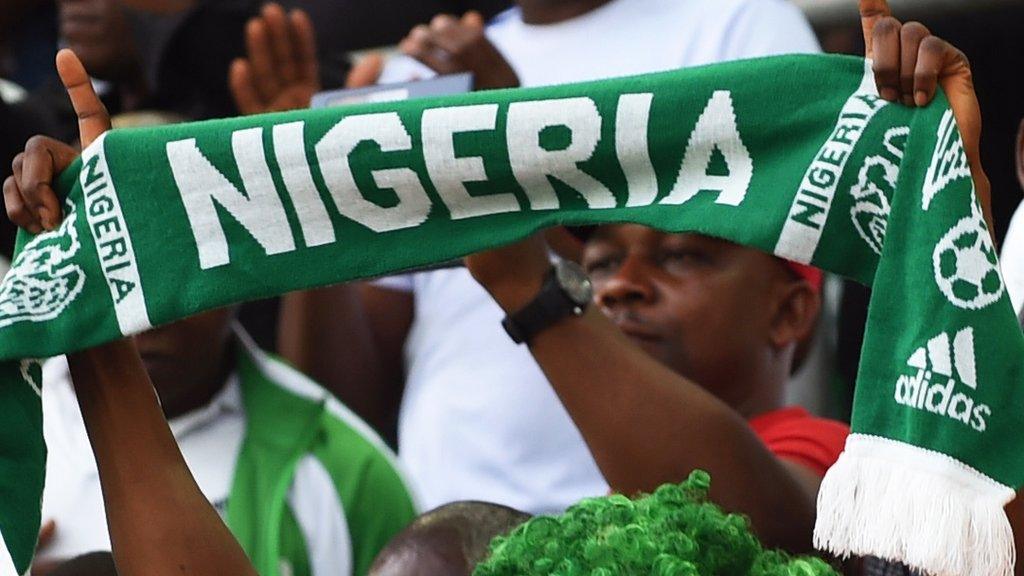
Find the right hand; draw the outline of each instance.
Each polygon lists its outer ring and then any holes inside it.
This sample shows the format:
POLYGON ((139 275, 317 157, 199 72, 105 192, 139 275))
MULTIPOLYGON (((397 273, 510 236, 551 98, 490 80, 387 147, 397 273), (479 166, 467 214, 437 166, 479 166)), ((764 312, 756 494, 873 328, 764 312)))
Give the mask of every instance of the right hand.
POLYGON ((481 14, 475 11, 469 11, 460 19, 450 15, 442 14, 434 17, 430 24, 416 26, 399 45, 400 51, 418 60, 439 74, 450 74, 462 72, 472 72, 476 89, 493 89, 518 87, 520 83, 517 75, 505 58, 486 37, 484 20, 481 14))
MULTIPOLYGON (((80 152, 70 146, 54 139, 43 136, 35 136, 28 141, 24 152, 17 155, 12 163, 13 175, 7 178, 3 185, 4 200, 8 216, 12 222, 33 234, 56 229, 62 219, 61 205, 53 186, 55 178, 76 159, 80 152)), ((70 50, 64 49, 57 54, 56 63, 58 74, 68 94, 78 119, 80 138, 83 148, 88 146, 111 127, 109 113, 94 91, 91 80, 77 56, 70 50)))

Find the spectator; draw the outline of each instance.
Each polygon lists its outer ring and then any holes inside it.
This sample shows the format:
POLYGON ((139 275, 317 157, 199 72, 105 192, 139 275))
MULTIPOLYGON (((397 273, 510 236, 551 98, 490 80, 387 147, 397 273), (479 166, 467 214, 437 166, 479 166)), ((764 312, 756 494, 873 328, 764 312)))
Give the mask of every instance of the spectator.
MULTIPOLYGON (((120 576, 225 575, 254 576, 257 572, 194 481, 161 410, 157 397, 133 339, 124 339, 68 356, 78 401, 100 477, 114 559, 120 576)), ((111 127, 109 117, 91 86, 90 79, 80 61, 68 50, 57 56, 58 73, 69 94, 79 122, 81 143, 87 146, 111 127)), ((17 214, 25 189, 51 190, 47 203, 56 202, 50 187, 54 178, 75 159, 76 150, 54 140, 39 138, 19 158, 31 157, 29 164, 48 167, 39 174, 21 174, 5 180, 5 201, 9 214, 17 214)), ((41 220, 36 206, 32 205, 31 221, 41 220)), ((277 573, 278 567, 272 564, 265 573, 277 573)))
POLYGON ((458 502, 443 506, 422 515, 400 533, 381 551, 370 570, 370 576, 470 576, 477 564, 488 555, 490 542, 497 536, 505 535, 531 517, 527 514, 499 505, 480 502, 458 502))
MULTIPOLYGON (((154 384, 175 437, 203 493, 226 520, 256 564, 267 574, 267 566, 290 565, 286 574, 363 574, 382 545, 414 516, 413 506, 403 483, 392 466, 390 451, 355 416, 312 382, 257 349, 239 328, 232 331, 233 308, 204 314, 141 334, 135 339, 147 371, 154 384)), ((56 522, 57 530, 51 545, 40 553, 41 558, 70 557, 85 551, 108 549, 98 471, 88 447, 88 440, 66 363, 54 360, 44 368, 44 431, 50 454, 43 504, 43 516, 56 522)))
MULTIPOLYGON (((605 494, 608 488, 581 436, 527 350, 514 347, 499 326, 501 312, 464 269, 453 268, 396 277, 371 286, 347 286, 288 296, 282 308, 280 350, 296 365, 325 383, 358 412, 383 430, 394 424, 399 398, 398 450, 427 507, 467 498, 497 502, 534 513, 558 512, 582 497, 605 494), (475 359, 472 366, 465 364, 467 354, 475 359)), ((437 72, 473 71, 478 88, 534 86, 650 72, 737 58, 792 52, 817 52, 817 41, 798 9, 781 0, 727 0, 709 3, 696 0, 521 0, 515 8, 498 16, 485 30, 480 15, 438 16, 428 25, 415 27, 400 47, 427 66, 396 62, 384 70, 383 81, 405 80, 437 72)))
MULTIPOLYGON (((746 513, 763 541, 794 551, 809 549, 818 488, 825 471, 841 452, 845 433, 841 426, 780 408, 781 388, 790 371, 796 347, 810 329, 819 306, 805 270, 755 250, 695 234, 671 235, 635 224, 601 225, 584 248, 583 265, 593 281, 595 310, 573 314, 573 308, 587 306, 580 293, 584 272, 564 263, 553 266, 540 235, 514 246, 466 258, 469 270, 508 314, 506 321, 525 342, 583 434, 604 475, 615 490, 630 494, 676 480, 695 468, 707 469, 716 480, 715 501, 726 509, 746 513), (546 297, 543 312, 529 306, 546 297), (559 315, 551 309, 560 297, 559 315)), ((926 107, 940 82, 949 98, 973 169, 977 165, 980 116, 966 57, 951 45, 934 37, 919 23, 902 24, 890 17, 885 0, 861 0, 868 59, 873 57, 876 83, 885 100, 926 107)), ((985 214, 990 214, 987 183, 979 170, 978 193, 985 214)), ((1019 524, 1019 503, 1007 510, 1019 524)))

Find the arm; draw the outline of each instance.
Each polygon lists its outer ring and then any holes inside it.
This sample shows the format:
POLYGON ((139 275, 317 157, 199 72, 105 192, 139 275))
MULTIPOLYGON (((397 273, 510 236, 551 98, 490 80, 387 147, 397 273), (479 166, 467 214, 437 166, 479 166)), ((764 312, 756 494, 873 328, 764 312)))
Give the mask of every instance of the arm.
POLYGON ((413 319, 413 303, 411 294, 378 288, 368 284, 353 283, 289 294, 282 299, 278 339, 280 353, 300 370, 322 384, 388 439, 394 437, 398 407, 404 383, 403 345, 413 319))
MULTIPOLYGON (((165 420, 155 392, 136 349, 131 340, 122 340, 69 356, 72 377, 99 472, 115 561, 122 576, 256 574, 242 549, 200 491, 184 461, 165 420)), ((31 232, 55 228, 60 220, 60 205, 52 187, 53 179, 72 162, 78 153, 66 145, 50 139, 34 137, 14 162, 14 175, 4 182, 5 205, 12 221, 31 232)), ((73 53, 65 49, 57 55, 57 68, 78 117, 81 143, 86 147, 110 127, 109 116, 96 95, 85 69, 73 53)))
MULTIPOLYGON (((531 351, 582 433, 605 477, 614 488, 627 493, 651 489, 661 483, 678 481, 694 468, 704 468, 715 478, 712 497, 725 508, 747 514, 765 542, 792 550, 809 549, 818 481, 808 470, 778 459, 765 448, 737 414, 696 385, 655 362, 626 341, 598 312, 592 311, 580 318, 566 320, 540 334, 531 342, 531 351)), ((969 154, 977 148, 968 141, 978 133, 976 106, 965 58, 957 49, 929 35, 919 24, 902 27, 889 16, 884 0, 863 0, 861 5, 869 51, 874 48, 876 76, 886 98, 923 106, 932 100, 940 82, 946 88, 960 124, 969 154)), ((506 311, 517 311, 537 294, 548 266, 543 245, 536 238, 512 247, 468 258, 469 269, 506 311)), ((979 197, 985 206, 983 173, 979 166, 979 197)))
POLYGON ((123 340, 69 356, 71 375, 99 471, 113 552, 119 573, 123 576, 257 574, 243 550, 196 485, 165 420, 156 395, 133 342, 123 340))
MULTIPOLYGON (((772 455, 737 413, 695 384, 658 363, 626 339, 599 311, 592 309, 583 316, 560 322, 532 339, 530 349, 586 441, 602 473, 614 490, 628 494, 652 490, 663 483, 680 481, 696 468, 706 469, 714 478, 712 498, 725 509, 745 513, 766 543, 797 551, 810 550, 817 480, 810 472, 785 463, 772 455)), ((518 310, 540 290, 541 279, 549 266, 543 244, 536 238, 511 247, 467 258, 469 269, 507 312, 518 310)))

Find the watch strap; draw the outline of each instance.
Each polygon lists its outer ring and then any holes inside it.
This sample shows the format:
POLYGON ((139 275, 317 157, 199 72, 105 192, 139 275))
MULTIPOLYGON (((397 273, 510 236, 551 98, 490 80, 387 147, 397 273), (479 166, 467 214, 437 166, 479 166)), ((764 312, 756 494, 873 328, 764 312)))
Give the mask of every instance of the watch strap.
POLYGON ((517 312, 508 315, 501 323, 516 344, 527 343, 538 333, 564 318, 572 315, 581 307, 571 300, 558 283, 555 277, 555 271, 553 268, 547 275, 539 293, 533 300, 517 312))

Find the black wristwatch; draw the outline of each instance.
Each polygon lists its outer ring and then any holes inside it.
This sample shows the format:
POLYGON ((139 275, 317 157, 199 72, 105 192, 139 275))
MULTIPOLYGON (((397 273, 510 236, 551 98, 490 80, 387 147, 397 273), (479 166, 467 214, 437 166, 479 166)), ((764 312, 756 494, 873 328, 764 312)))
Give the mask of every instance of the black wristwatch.
POLYGON ((507 315, 502 324, 512 340, 518 344, 529 342, 535 335, 566 317, 582 315, 591 301, 593 294, 592 284, 584 270, 576 263, 559 259, 547 275, 539 293, 531 302, 518 311, 507 315))

